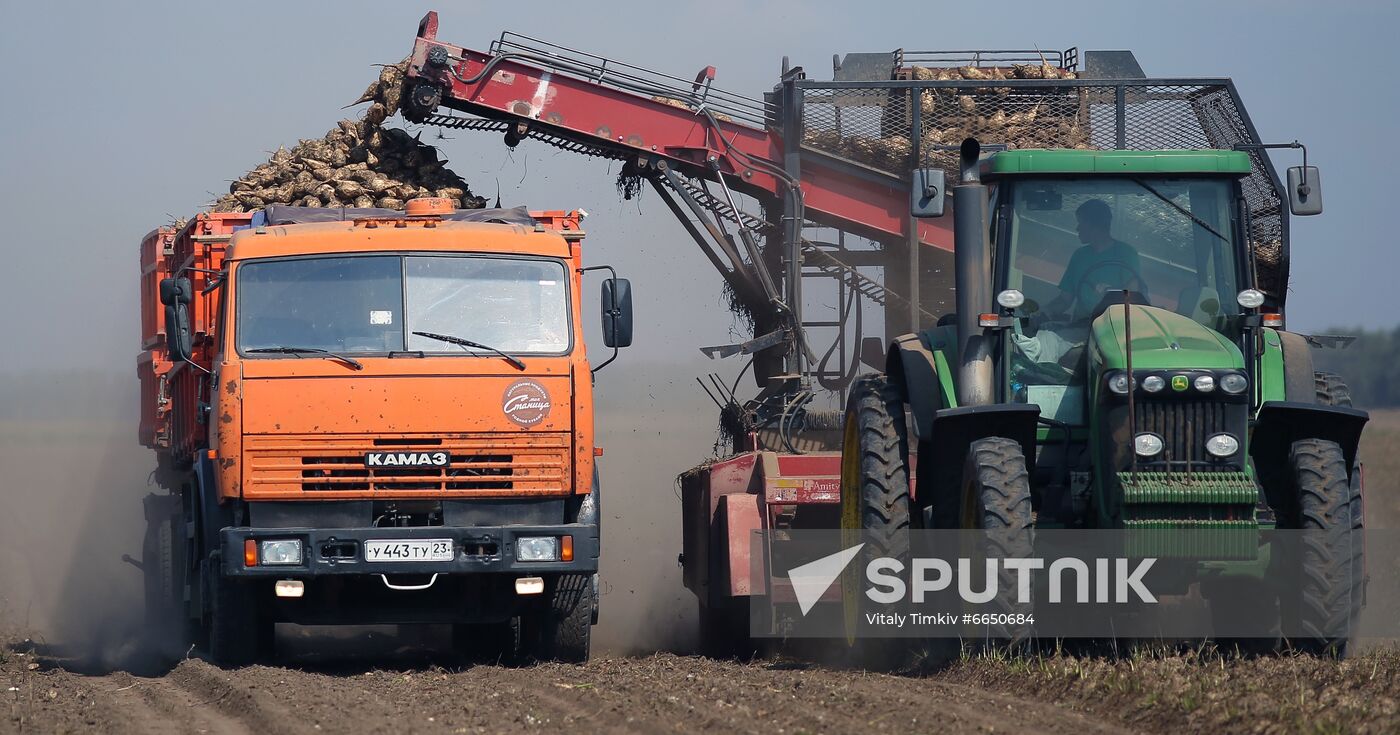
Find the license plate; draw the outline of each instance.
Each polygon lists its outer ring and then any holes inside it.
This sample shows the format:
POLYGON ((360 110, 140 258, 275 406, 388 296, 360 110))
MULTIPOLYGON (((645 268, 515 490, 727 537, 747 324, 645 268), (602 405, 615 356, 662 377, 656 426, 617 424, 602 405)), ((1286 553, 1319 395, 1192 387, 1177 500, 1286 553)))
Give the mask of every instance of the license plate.
POLYGON ((412 540, 369 540, 365 542, 364 552, 365 560, 371 562, 445 562, 454 560, 454 545, 450 539, 416 539, 412 540))

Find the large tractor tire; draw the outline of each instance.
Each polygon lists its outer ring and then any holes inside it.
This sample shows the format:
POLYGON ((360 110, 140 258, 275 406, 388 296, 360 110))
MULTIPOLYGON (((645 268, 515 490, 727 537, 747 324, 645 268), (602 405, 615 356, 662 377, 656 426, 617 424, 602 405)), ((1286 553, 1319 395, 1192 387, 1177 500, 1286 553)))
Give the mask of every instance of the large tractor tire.
POLYGON ((591 623, 594 606, 594 591, 590 574, 567 574, 546 579, 546 604, 543 608, 526 613, 521 618, 521 645, 526 658, 538 661, 550 661, 585 664, 590 654, 591 623))
MULTIPOLYGON (((1349 505, 1351 518, 1353 574, 1358 583, 1352 588, 1352 600, 1355 611, 1359 611, 1364 604, 1366 581, 1364 559, 1364 503, 1362 481, 1363 476, 1358 458, 1351 469, 1349 505)), ((1353 408, 1353 402, 1349 387, 1342 377, 1333 373, 1319 372, 1314 374, 1317 404, 1353 408)))
POLYGON ((1296 505, 1279 517, 1279 527, 1306 531, 1299 548, 1287 556, 1285 573, 1296 575, 1296 586, 1281 593, 1281 610, 1285 632, 1292 632, 1291 646, 1302 651, 1339 657, 1345 656, 1349 636, 1355 628, 1360 609, 1362 556, 1361 516, 1352 507, 1359 504, 1359 494, 1355 499, 1352 484, 1341 448, 1334 442, 1316 439, 1294 441, 1289 454, 1289 474, 1293 481, 1296 505))
POLYGON ((852 387, 843 424, 841 483, 841 529, 865 543, 856 561, 849 565, 842 579, 843 611, 851 664, 859 668, 886 670, 903 668, 912 662, 915 648, 908 639, 858 637, 858 622, 871 604, 860 592, 860 572, 872 558, 908 558, 910 551, 911 516, 907 426, 902 395, 882 374, 860 378, 852 387))
MULTIPOLYGON (((1000 437, 988 437, 971 442, 965 462, 962 528, 985 530, 984 551, 987 558, 1027 558, 1033 556, 1034 524, 1029 477, 1022 447, 1018 442, 1000 437)), ((1031 602, 1021 603, 1016 601, 1017 574, 1003 568, 997 579, 999 593, 988 606, 977 611, 994 614, 1030 616, 1033 610, 1031 602)), ((984 642, 996 646, 1020 644, 1029 638, 1032 627, 1029 623, 987 625, 981 631, 984 642)))

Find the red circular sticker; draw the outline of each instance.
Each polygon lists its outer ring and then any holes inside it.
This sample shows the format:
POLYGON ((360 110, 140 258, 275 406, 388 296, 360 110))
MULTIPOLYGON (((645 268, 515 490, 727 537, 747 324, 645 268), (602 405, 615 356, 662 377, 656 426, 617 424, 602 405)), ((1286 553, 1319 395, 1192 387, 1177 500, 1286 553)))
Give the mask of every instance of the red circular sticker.
POLYGON ((549 414, 551 405, 550 397, 544 386, 534 380, 524 379, 511 384, 504 393, 502 409, 506 416, 516 423, 523 426, 533 426, 544 420, 549 414))

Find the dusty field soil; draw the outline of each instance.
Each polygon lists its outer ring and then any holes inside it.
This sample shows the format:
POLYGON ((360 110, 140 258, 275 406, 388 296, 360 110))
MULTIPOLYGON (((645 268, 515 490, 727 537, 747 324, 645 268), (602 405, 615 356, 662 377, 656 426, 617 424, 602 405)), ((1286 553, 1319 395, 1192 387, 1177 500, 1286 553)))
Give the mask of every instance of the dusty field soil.
POLYGON ((1393 732, 1400 721, 1400 654, 1372 653, 1341 663, 1306 657, 1229 660, 1189 653, 1110 660, 1067 656, 967 659, 934 674, 916 678, 840 670, 782 660, 741 663, 665 653, 633 658, 599 657, 584 666, 551 665, 517 668, 457 662, 443 664, 383 655, 364 665, 340 660, 223 670, 194 658, 161 672, 81 673, 82 665, 30 641, 11 642, 0 661, 0 732, 211 733, 303 733, 332 732, 459 733, 538 732, 567 728, 609 733, 656 732, 1017 732, 1042 733, 1217 732, 1393 732))

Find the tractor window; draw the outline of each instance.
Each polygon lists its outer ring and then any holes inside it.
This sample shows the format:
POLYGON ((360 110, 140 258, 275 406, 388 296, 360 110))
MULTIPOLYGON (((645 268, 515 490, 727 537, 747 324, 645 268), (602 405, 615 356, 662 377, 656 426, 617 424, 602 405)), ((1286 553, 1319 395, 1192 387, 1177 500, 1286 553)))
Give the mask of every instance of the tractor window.
POLYGON ((1218 179, 1143 177, 1090 177, 1075 179, 1040 179, 1017 182, 1012 207, 1010 268, 1005 281, 1054 314, 1075 322, 1089 318, 1108 290, 1127 288, 1140 293, 1151 305, 1178 312, 1212 328, 1220 328, 1223 318, 1238 312, 1233 298, 1238 289, 1230 212, 1230 183, 1218 179))
POLYGON ((1002 283, 1025 293, 1029 318, 1015 327, 1011 336, 1010 388, 1015 399, 1038 403, 1046 415, 1077 423, 1083 418, 1083 352, 1092 319, 1107 302, 1121 300, 1123 289, 1136 294, 1138 302, 1172 311, 1217 331, 1227 331, 1239 309, 1234 298, 1239 288, 1231 213, 1231 184, 1227 179, 1097 176, 1093 177, 1018 180, 1010 190, 1010 227, 1004 241, 1009 248, 1002 283))

